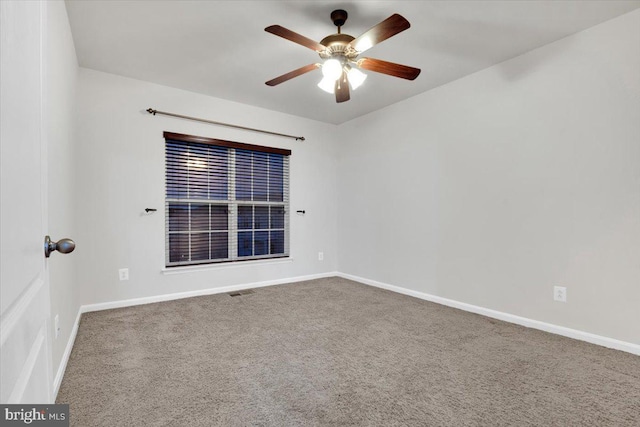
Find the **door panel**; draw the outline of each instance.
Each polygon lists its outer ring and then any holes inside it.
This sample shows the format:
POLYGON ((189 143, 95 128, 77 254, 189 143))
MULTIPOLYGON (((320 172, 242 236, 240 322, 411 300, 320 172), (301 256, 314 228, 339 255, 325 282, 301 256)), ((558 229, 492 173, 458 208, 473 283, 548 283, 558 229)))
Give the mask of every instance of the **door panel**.
POLYGON ((48 403, 51 399, 49 348, 47 333, 48 329, 48 323, 45 316, 36 314, 48 305, 48 295, 43 281, 38 280, 31 285, 27 291, 10 310, 7 318, 2 320, 2 344, 0 348, 0 361, 2 368, 2 375, 1 402, 6 403, 48 403))
POLYGON ((14 403, 48 403, 51 399, 51 371, 49 329, 49 309, 48 279, 43 251, 44 223, 46 216, 45 175, 42 169, 46 162, 46 149, 42 135, 42 41, 46 2, 2 1, 0 3, 0 90, 2 94, 0 101, 0 135, 1 139, 0 166, 0 234, 1 238, 0 255, 0 374, 2 378, 0 401, 14 403))

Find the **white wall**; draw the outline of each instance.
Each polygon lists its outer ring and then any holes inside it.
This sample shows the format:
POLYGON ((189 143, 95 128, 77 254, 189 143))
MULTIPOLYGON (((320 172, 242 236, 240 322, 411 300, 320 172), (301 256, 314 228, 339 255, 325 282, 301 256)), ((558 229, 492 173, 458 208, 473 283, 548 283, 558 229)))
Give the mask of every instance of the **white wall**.
POLYGON ((77 206, 77 254, 81 302, 88 304, 167 294, 325 273, 336 270, 336 171, 334 126, 180 90, 82 68, 79 74, 77 128, 78 147, 76 151, 77 167, 76 185, 79 202, 77 206), (164 146, 163 131, 167 131, 291 149, 290 176, 291 239, 290 244, 292 261, 278 261, 209 267, 201 271, 167 275, 162 274, 165 258, 164 201, 164 146), (148 107, 175 113, 306 137, 305 142, 162 116, 152 116, 145 112, 148 107), (130 281, 118 281, 118 268, 130 268, 130 281), (159 209, 157 213, 145 214, 146 207, 159 209), (318 261, 318 251, 324 251, 324 261, 318 261), (307 215, 299 216, 295 211, 305 209, 307 215))
POLYGON ((339 155, 338 222, 338 269, 342 272, 525 317, 640 344, 640 26, 640 11, 635 11, 526 54, 343 125, 340 131, 346 138, 339 155), (568 286, 568 303, 553 302, 553 285, 568 286))
POLYGON ((81 68, 78 77, 74 190, 77 200, 74 219, 79 303, 90 304, 339 271, 530 318, 636 343, 640 342, 638 306, 640 302, 640 169, 639 33, 640 12, 636 11, 483 71, 337 127, 193 93, 81 68), (291 261, 214 267, 182 274, 164 275, 164 163, 163 130, 291 149, 291 261), (308 137, 302 142, 159 116, 153 117, 144 111, 147 107, 308 137), (552 285, 568 286, 567 304, 552 301, 552 285), (116 270, 128 266, 131 279, 120 283, 116 270), (158 208, 157 214, 144 214, 145 207, 158 208), (317 261, 317 251, 324 251, 325 261, 317 261), (292 213, 305 208, 305 217, 292 213))
MULTIPOLYGON (((75 97, 78 69, 78 64, 68 19, 64 2, 48 2, 46 8, 46 55, 44 69, 44 123, 48 162, 48 226, 47 231, 54 241, 66 237, 75 238, 77 230, 75 223, 75 168, 76 162, 74 137, 75 97)), ((54 376, 60 364, 76 318, 80 304, 76 280, 76 271, 78 264, 77 253, 66 255, 55 253, 47 261, 50 283, 52 353, 54 376), (60 324, 60 336, 55 340, 54 319, 59 314, 60 324)))

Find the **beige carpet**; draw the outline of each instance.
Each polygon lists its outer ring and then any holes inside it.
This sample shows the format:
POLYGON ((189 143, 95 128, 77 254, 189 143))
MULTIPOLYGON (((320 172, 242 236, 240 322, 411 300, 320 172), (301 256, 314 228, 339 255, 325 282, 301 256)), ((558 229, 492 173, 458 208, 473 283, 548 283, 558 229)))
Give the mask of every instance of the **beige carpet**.
POLYGON ((72 426, 530 426, 640 426, 640 357, 513 325, 338 278, 333 278, 256 289, 254 294, 232 297, 225 294, 84 314, 57 401, 70 404, 72 426))

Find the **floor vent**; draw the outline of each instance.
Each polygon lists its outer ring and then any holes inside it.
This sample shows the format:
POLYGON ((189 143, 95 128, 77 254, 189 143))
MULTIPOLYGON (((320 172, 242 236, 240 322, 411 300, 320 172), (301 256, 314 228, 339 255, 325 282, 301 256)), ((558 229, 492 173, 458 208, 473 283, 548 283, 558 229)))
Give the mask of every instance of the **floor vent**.
POLYGON ((235 291, 228 294, 229 296, 234 297, 251 294, 255 293, 254 290, 250 289, 245 290, 235 291))

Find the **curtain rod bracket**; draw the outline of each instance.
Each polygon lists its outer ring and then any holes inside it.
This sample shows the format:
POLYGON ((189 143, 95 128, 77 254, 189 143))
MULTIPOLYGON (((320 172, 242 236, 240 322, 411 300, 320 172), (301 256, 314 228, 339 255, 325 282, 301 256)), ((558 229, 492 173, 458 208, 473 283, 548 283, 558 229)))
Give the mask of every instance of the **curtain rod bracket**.
POLYGON ((296 139, 294 140, 299 141, 305 141, 305 136, 297 136, 291 135, 268 131, 236 125, 220 122, 203 119, 161 111, 152 108, 148 108, 146 111, 150 114, 154 115, 158 114, 163 115, 206 123, 211 124, 235 128, 250 131, 279 136, 296 139))

